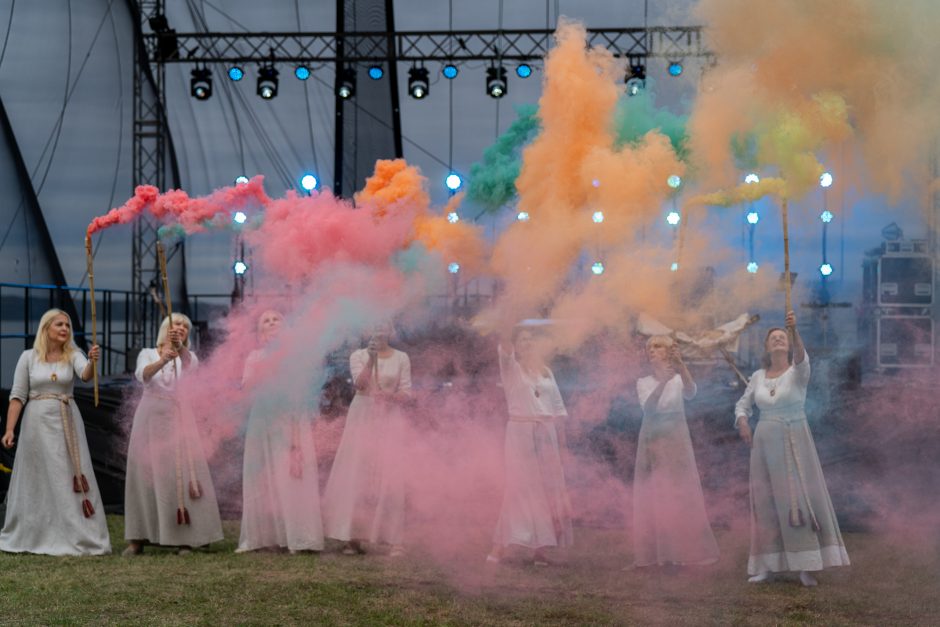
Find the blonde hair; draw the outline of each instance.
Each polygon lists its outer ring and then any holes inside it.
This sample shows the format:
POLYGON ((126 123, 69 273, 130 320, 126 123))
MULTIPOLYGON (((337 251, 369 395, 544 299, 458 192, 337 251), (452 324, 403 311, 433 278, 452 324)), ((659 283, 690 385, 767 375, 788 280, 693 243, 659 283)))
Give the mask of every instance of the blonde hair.
POLYGON ((65 362, 69 362, 77 347, 74 342, 71 317, 64 311, 57 308, 52 308, 44 313, 40 320, 38 330, 34 342, 33 349, 40 361, 46 361, 49 349, 47 332, 53 321, 59 315, 65 316, 69 323, 70 332, 69 337, 63 345, 62 355, 59 361, 65 362))
MULTIPOLYGON (((157 337, 156 346, 159 347, 167 342, 167 337, 170 325, 170 317, 166 316, 161 324, 157 337)), ((191 347, 190 338, 193 326, 191 320, 184 314, 174 312, 172 316, 174 324, 181 322, 186 324, 189 328, 190 334, 187 335, 187 339, 185 345, 188 350, 191 347)))
POLYGON ((671 336, 665 335, 654 335, 649 337, 646 344, 647 353, 653 346, 663 346, 667 348, 670 348, 675 345, 675 340, 671 336))

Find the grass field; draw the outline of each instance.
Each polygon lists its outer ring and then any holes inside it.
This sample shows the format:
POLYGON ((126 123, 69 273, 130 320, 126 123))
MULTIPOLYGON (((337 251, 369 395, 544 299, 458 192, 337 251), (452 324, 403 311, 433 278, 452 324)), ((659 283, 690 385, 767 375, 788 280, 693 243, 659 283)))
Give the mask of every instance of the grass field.
POLYGON ((757 625, 940 625, 940 557, 935 543, 928 549, 901 548, 865 534, 845 535, 853 566, 820 574, 820 587, 806 590, 793 581, 751 586, 745 582, 746 538, 728 533, 718 534, 723 556, 719 565, 687 572, 621 571, 629 559, 629 547, 621 531, 576 529, 576 546, 564 564, 537 569, 520 559, 494 567, 484 565, 485 543, 471 555, 433 555, 414 550, 406 557, 394 559, 378 554, 349 557, 330 549, 322 554, 234 554, 238 524, 226 522, 226 541, 183 557, 169 550, 149 548, 140 558, 121 558, 123 517, 111 516, 110 522, 115 554, 109 557, 77 558, 0 554, 0 625, 64 624, 243 625, 282 624, 456 624, 488 625, 605 624, 699 625, 708 624, 757 625))

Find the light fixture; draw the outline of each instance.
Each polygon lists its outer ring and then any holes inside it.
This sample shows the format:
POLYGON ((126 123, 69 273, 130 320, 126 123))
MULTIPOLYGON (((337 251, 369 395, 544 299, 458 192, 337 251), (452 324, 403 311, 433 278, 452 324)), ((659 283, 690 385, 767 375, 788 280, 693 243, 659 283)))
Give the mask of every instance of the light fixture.
POLYGON ((452 192, 456 192, 461 188, 462 184, 462 179, 457 173, 451 172, 446 176, 444 181, 446 188, 452 192))
POLYGON ((671 188, 676 189, 680 187, 681 183, 681 179, 678 175, 672 174, 667 179, 667 185, 671 188))
POLYGON ((456 78, 459 72, 457 66, 452 63, 446 63, 442 68, 441 72, 444 77, 450 80, 456 78))
POLYGON ((353 67, 346 66, 342 68, 337 76, 336 93, 340 99, 347 100, 355 96, 356 74, 353 67))
POLYGON ((678 225, 681 220, 681 216, 678 211, 672 210, 667 215, 666 220, 669 225, 674 226, 678 225))
POLYGON ((233 265, 233 270, 236 276, 244 276, 250 267, 242 260, 236 260, 233 265))
POLYGON ((752 225, 756 225, 759 221, 759 215, 757 211, 753 210, 747 213, 746 218, 747 222, 752 225))
POLYGON ((604 273, 605 269, 604 264, 599 261, 592 263, 591 270, 594 275, 600 275, 604 273))
POLYGON ((683 71, 683 66, 681 62, 677 61, 671 61, 668 66, 668 71, 669 75, 673 77, 677 77, 681 75, 683 71))
POLYGON ((819 272, 823 277, 827 277, 831 275, 833 271, 833 267, 828 263, 823 263, 819 268, 819 272))
POLYGON ((276 97, 278 92, 278 79, 279 71, 272 65, 264 65, 259 68, 256 93, 264 100, 270 100, 276 97))
POLYGON ((527 222, 530 218, 528 212, 522 211, 520 211, 517 215, 516 217, 518 221, 523 222, 527 222))
POLYGON ((247 215, 242 211, 236 211, 233 215, 233 222, 237 224, 244 224, 247 220, 247 215))
POLYGON ((598 224, 603 223, 604 219, 604 215, 602 211, 595 211, 592 216, 592 219, 594 223, 598 224))
POLYGON ((820 187, 826 188, 830 187, 833 183, 833 178, 832 174, 828 172, 824 172, 820 177, 820 187))
POLYGON ((748 173, 744 178, 744 182, 747 184, 755 184, 760 182, 760 177, 755 173, 748 173))
POLYGON ((526 63, 520 63, 516 68, 516 75, 523 79, 530 77, 532 75, 533 71, 532 67, 526 63))
POLYGON ((489 66, 486 71, 486 90, 488 95, 495 99, 502 98, 508 90, 507 73, 504 67, 500 66, 489 66))
POLYGON ((305 81, 309 79, 311 75, 311 69, 305 65, 299 65, 295 67, 294 74, 298 80, 305 81))
POLYGON ((231 66, 227 72, 230 79, 234 82, 238 82, 244 78, 244 72, 242 68, 238 66, 231 66))
POLYGON ((452 224, 456 224, 460 219, 459 215, 455 212, 449 212, 447 215, 447 221, 452 224))
POLYGON ((201 68, 197 67, 191 71, 191 79, 190 83, 191 89, 191 96, 198 100, 204 101, 209 99, 212 94, 212 71, 205 67, 201 68))
POLYGON ((241 184, 245 184, 249 182, 249 178, 248 177, 244 175, 239 175, 241 176, 236 177, 234 181, 235 184, 237 185, 241 184))
POLYGON ((671 272, 677 272, 679 268, 679 266, 678 262, 672 262, 670 269, 671 272))
POLYGON ((419 100, 425 98, 429 92, 429 74, 427 69, 423 67, 413 67, 409 69, 408 88, 408 92, 411 97, 419 100))
POLYGON ((747 272, 753 274, 758 272, 759 266, 755 261, 751 261, 746 265, 747 272))
POLYGON ((630 64, 627 72, 625 76, 626 91, 629 96, 636 96, 645 87, 646 71, 645 61, 640 57, 635 57, 630 59, 630 64))
POLYGON ((825 210, 820 214, 820 218, 822 222, 827 224, 831 222, 834 216, 829 210, 825 210))
POLYGON ((456 274, 460 271, 460 267, 459 263, 455 262, 450 262, 448 265, 448 272, 452 274, 456 274))
POLYGON ((310 173, 307 173, 301 177, 300 182, 302 188, 308 192, 315 190, 319 182, 316 176, 310 173))

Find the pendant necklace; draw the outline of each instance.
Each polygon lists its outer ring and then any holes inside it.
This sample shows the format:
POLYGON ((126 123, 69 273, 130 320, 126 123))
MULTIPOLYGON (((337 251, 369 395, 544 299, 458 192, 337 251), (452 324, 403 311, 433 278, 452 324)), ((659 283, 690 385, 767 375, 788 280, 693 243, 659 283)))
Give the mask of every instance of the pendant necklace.
POLYGON ((52 372, 50 376, 51 381, 56 382, 57 382, 58 378, 57 369, 58 371, 58 362, 51 362, 52 372))

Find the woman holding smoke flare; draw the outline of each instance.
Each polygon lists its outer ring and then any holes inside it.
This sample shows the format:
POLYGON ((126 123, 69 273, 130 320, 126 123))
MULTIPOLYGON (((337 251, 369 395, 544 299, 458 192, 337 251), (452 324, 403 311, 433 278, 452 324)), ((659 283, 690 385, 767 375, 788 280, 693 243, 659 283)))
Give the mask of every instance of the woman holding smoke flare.
POLYGON ((390 556, 397 557, 403 555, 406 503, 406 474, 404 466, 404 449, 407 424, 404 409, 411 398, 411 366, 408 354, 390 347, 389 340, 392 330, 388 323, 375 326, 367 347, 353 352, 349 359, 356 394, 349 408, 343 433, 324 493, 324 524, 327 536, 346 542, 343 553, 351 555, 363 552, 362 542, 390 544, 390 556))
POLYGON ((643 409, 643 419, 639 435, 633 489, 634 567, 657 565, 705 565, 718 561, 719 552, 706 512, 700 479, 684 410, 684 401, 694 398, 697 387, 673 339, 667 336, 651 336, 647 343, 647 354, 654 374, 637 380, 638 397, 643 409))
POLYGON ((283 324, 283 316, 279 311, 268 310, 259 315, 257 331, 262 347, 251 352, 245 360, 242 385, 254 385, 253 398, 246 431, 243 466, 243 504, 240 535, 237 553, 273 547, 287 548, 290 552, 323 550, 324 542, 320 505, 317 460, 311 421, 302 403, 289 398, 289 393, 278 388, 262 369, 274 349, 273 342, 283 324))
POLYGON ((60 309, 49 309, 41 318, 33 349, 24 351, 17 362, 10 397, 5 433, 0 441, 7 450, 15 444, 15 428, 23 412, 17 452, 8 492, 5 524, 0 535, 0 551, 19 553, 23 552, 54 555, 103 555, 111 552, 108 529, 87 443, 82 417, 72 395, 76 375, 86 382, 93 377, 100 350, 97 344, 91 347, 88 360, 74 344, 70 317, 60 309))
POLYGON ((563 420, 567 417, 567 411, 553 374, 545 362, 547 351, 545 337, 528 326, 518 326, 513 330, 511 347, 501 341, 498 347, 500 375, 509 410, 504 446, 505 470, 505 490, 501 509, 495 532, 493 549, 487 557, 487 563, 499 563, 510 544, 532 549, 534 565, 547 566, 550 562, 545 552, 546 548, 571 546, 573 539, 570 506, 560 452, 565 445, 563 420))
POLYGON ((124 555, 141 554, 145 543, 177 547, 180 554, 190 553, 191 547, 205 545, 223 539, 220 517, 213 484, 192 410, 179 396, 178 381, 198 366, 198 358, 190 349, 189 336, 192 324, 186 315, 174 313, 163 320, 158 333, 156 348, 142 350, 137 358, 136 377, 144 386, 143 393, 135 413, 128 447, 125 492, 125 537, 129 543, 124 555))
POLYGON ((818 584, 810 573, 828 567, 849 565, 849 560, 829 495, 804 408, 810 373, 809 360, 796 326, 795 314, 791 311, 786 314, 786 329, 771 328, 765 339, 764 368, 753 373, 744 394, 735 407, 735 424, 743 440, 751 445, 750 480, 751 541, 748 565, 749 582, 756 583, 769 581, 776 572, 797 571, 804 587, 818 584), (754 403, 760 410, 760 418, 753 433, 748 423, 754 403))

